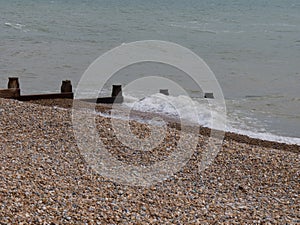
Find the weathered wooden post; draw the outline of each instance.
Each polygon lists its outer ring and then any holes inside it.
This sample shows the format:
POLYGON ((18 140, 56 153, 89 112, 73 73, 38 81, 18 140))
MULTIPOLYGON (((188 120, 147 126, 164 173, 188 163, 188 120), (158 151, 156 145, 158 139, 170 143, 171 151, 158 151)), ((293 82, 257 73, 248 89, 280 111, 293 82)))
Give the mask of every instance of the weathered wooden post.
POLYGON ((19 97, 20 96, 20 92, 18 78, 16 77, 9 77, 8 85, 8 89, 0 89, 0 98, 10 98, 15 99, 19 97))
POLYGON ((120 85, 113 85, 112 88, 113 88, 112 91, 112 97, 123 97, 122 94, 122 86, 120 85))
POLYGON ((169 94, 169 93, 168 89, 160 89, 159 91, 160 93, 168 96, 169 94))
POLYGON ((72 92, 72 85, 70 80, 65 80, 63 81, 62 82, 61 89, 61 93, 72 92))
POLYGON ((205 93, 204 96, 204 98, 207 98, 214 99, 214 97, 213 93, 205 93))
POLYGON ((19 89, 19 84, 18 77, 9 77, 8 88, 9 89, 13 88, 18 89, 19 89))

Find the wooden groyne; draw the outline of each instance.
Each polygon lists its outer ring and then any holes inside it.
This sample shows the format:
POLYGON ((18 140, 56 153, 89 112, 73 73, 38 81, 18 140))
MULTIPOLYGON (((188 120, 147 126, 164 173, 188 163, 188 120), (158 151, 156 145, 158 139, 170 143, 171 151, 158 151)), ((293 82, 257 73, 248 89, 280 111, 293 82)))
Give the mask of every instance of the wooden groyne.
POLYGON ((20 90, 19 85, 18 78, 14 77, 10 77, 8 82, 8 86, 7 89, 0 89, 0 97, 5 98, 14 98, 14 99, 19 97, 20 95, 20 90))
MULTIPOLYGON (((36 94, 27 95, 23 95, 22 96, 19 81, 20 80, 16 77, 9 77, 8 86, 7 84, 7 89, 0 89, 0 98, 4 98, 15 99, 21 101, 41 100, 44 99, 74 99, 74 94, 72 90, 72 85, 70 80, 63 80, 61 86, 61 92, 59 93, 36 94)), ((111 97, 104 97, 93 99, 82 99, 80 100, 96 103, 107 103, 105 104, 121 103, 125 100, 124 99, 122 95, 122 86, 120 85, 113 85, 111 97)))
POLYGON ((81 99, 84 101, 95 103, 113 104, 114 103, 122 103, 124 102, 124 98, 122 94, 122 86, 120 85, 113 85, 112 88, 112 92, 111 97, 102 97, 95 99, 81 99))
POLYGON ((0 96, 1 98, 5 98, 18 99, 16 98, 20 97, 20 89, 15 88, 13 89, 0 89, 0 96))
MULTIPOLYGON (((63 80, 61 86, 61 92, 59 93, 40 94, 22 95, 21 92, 19 81, 18 77, 9 77, 8 86, 7 84, 7 89, 0 89, 0 98, 8 98, 23 101, 39 100, 46 99, 74 99, 74 94, 72 89, 72 85, 70 80, 63 80)), ((94 103, 101 103, 108 104, 119 103, 123 103, 124 99, 122 92, 122 85, 112 85, 112 93, 110 97, 103 97, 91 99, 79 99, 81 100, 94 103)), ((169 95, 169 89, 160 89, 159 92, 165 95, 169 95)), ((203 98, 214 98, 213 93, 205 93, 203 98)))
POLYGON ((74 97, 74 93, 73 95, 71 81, 69 80, 63 80, 62 82, 61 89, 61 93, 57 93, 41 94, 25 95, 21 95, 15 99, 22 101, 40 100, 43 99, 73 99, 74 97))
POLYGON ((50 99, 73 99, 73 93, 51 93, 49 94, 42 94, 26 95, 22 95, 14 99, 16 99, 20 101, 29 101, 33 100, 50 99))
POLYGON ((69 80, 62 81, 61 92, 61 93, 40 94, 25 95, 21 95, 21 91, 19 81, 17 77, 9 77, 8 86, 7 84, 7 89, 0 89, 0 97, 3 98, 7 98, 14 99, 22 101, 27 101, 45 99, 53 99, 64 98, 73 99, 74 94, 73 96, 71 81, 69 80))

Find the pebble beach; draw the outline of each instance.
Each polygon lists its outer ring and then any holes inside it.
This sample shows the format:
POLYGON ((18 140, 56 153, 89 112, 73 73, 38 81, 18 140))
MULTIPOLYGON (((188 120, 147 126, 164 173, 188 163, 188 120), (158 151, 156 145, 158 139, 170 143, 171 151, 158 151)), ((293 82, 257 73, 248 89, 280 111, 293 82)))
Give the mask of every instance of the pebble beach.
MULTIPOLYGON (((207 142, 207 130, 201 129, 196 150, 185 166, 167 179, 147 187, 124 185, 111 180, 94 171, 86 161, 78 148, 74 135, 71 116, 72 102, 67 100, 24 102, 0 98, 0 224, 300 224, 300 146, 277 143, 253 139, 237 134, 227 133, 223 142, 222 149, 209 167, 200 173, 197 169, 207 142)), ((116 139, 111 131, 110 118, 98 115, 96 121, 101 133, 100 138, 104 140, 111 153, 119 160, 129 164, 146 165, 162 159, 172 151, 173 142, 178 130, 174 124, 169 123, 167 137, 163 145, 148 152, 128 152, 116 139)), ((131 130, 140 136, 147 135, 147 125, 131 120, 131 130)), ((98 106, 100 112, 110 111, 108 106, 98 106)))

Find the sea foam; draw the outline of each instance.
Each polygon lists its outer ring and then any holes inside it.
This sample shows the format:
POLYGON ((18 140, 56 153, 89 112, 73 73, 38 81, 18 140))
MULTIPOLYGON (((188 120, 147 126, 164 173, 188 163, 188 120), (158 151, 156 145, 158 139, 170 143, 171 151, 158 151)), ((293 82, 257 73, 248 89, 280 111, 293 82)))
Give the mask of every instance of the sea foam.
MULTIPOLYGON (((246 125, 240 126, 240 122, 236 123, 237 118, 225 116, 223 111, 219 108, 215 106, 213 107, 209 104, 208 100, 198 101, 194 101, 195 104, 191 105, 186 104, 188 96, 163 96, 163 98, 161 94, 155 94, 150 96, 143 99, 139 100, 131 96, 126 96, 124 105, 132 109, 137 110, 143 112, 150 112, 154 113, 163 114, 172 117, 178 117, 178 111, 182 112, 182 111, 186 112, 180 115, 180 119, 188 120, 193 123, 201 126, 216 129, 218 129, 223 126, 218 126, 218 122, 212 124, 212 118, 214 118, 222 123, 226 124, 225 131, 245 135, 254 138, 282 143, 293 144, 300 144, 300 138, 280 136, 275 134, 270 133, 266 131, 262 132, 254 126, 252 127, 246 125), (195 108, 198 114, 198 118, 195 118, 195 114, 191 113, 195 108), (237 128, 239 127, 243 127, 243 129, 237 128)), ((253 118, 254 124, 255 122, 255 118, 253 118)))

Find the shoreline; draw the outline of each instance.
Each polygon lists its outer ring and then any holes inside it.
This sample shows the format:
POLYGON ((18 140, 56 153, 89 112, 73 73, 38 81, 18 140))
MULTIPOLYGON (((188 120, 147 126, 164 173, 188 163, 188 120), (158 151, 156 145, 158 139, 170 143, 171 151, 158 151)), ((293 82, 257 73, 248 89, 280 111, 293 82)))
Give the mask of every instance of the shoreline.
MULTIPOLYGON (((237 133, 231 132, 226 131, 225 133, 224 140, 232 140, 250 145, 276 149, 279 150, 288 151, 296 153, 300 153, 300 145, 296 144, 292 144, 273 141, 266 140, 255 138, 250 137, 246 135, 237 133)), ((152 118, 156 116, 164 117, 162 118, 172 127, 180 130, 180 123, 175 118, 167 117, 169 116, 154 113, 142 112, 138 111, 134 111, 131 115, 141 119, 145 119, 152 118)), ((30 103, 53 107, 54 106, 64 108, 72 108, 73 104, 73 100, 67 99, 55 99, 53 100, 40 100, 30 101, 30 103)), ((109 114, 111 109, 111 104, 97 104, 96 109, 98 112, 107 113, 109 114)), ((205 136, 210 136, 211 129, 206 127, 198 126, 200 127, 199 134, 205 136)), ((89 104, 94 104, 92 103, 81 102, 82 105, 89 104)))

